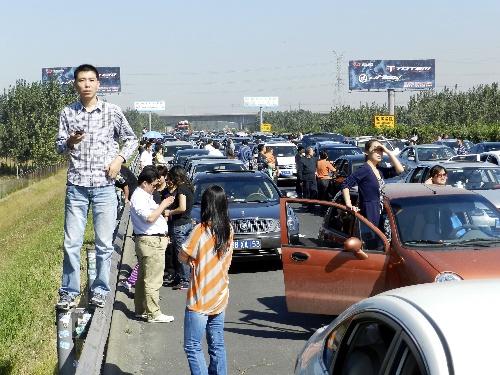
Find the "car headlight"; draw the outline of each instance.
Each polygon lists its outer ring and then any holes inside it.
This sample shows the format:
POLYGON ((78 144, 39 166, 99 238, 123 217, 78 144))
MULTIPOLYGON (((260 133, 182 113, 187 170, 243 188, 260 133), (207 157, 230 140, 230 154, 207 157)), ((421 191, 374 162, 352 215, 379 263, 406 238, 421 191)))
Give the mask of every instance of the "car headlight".
POLYGON ((441 282, 450 281, 463 280, 460 276, 455 273, 451 272, 443 272, 436 276, 435 282, 441 282))

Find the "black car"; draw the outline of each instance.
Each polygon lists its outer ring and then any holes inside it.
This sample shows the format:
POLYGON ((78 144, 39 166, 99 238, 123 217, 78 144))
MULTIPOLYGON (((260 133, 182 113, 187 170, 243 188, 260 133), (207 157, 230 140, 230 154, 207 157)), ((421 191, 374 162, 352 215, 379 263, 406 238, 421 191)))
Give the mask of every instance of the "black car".
POLYGON ((356 146, 349 144, 340 143, 329 141, 320 141, 322 142, 317 142, 313 148, 315 153, 315 157, 319 158, 319 151, 325 150, 328 154, 328 160, 333 161, 345 155, 360 155, 364 153, 356 146))
MULTIPOLYGON (((365 154, 358 154, 356 155, 345 155, 335 160, 334 166, 337 170, 329 185, 328 191, 333 197, 340 191, 340 187, 346 178, 365 163, 365 154)), ((381 166, 386 167, 392 167, 389 156, 384 154, 380 163, 381 166)), ((400 177, 396 177, 393 181, 390 181, 394 179, 388 179, 384 182, 393 182, 400 181, 400 177)))
MULTIPOLYGON (((194 202, 191 216, 196 222, 200 222, 201 199, 203 191, 211 185, 218 185, 224 188, 228 198, 230 219, 234 230, 234 245, 233 260, 249 259, 254 260, 266 257, 277 257, 281 256, 280 207, 280 198, 287 196, 296 196, 296 192, 282 192, 268 175, 260 171, 223 171, 201 172, 195 175, 192 182, 194 186, 194 202)), ((299 231, 297 218, 291 207, 288 216, 288 223, 293 235, 298 236, 299 231)))
POLYGON ((185 149, 183 150, 179 150, 176 154, 173 159, 169 164, 171 164, 171 166, 179 165, 184 167, 184 164, 187 158, 191 156, 198 155, 208 155, 209 151, 210 150, 204 149, 185 149))
POLYGON ((301 140, 301 144, 304 148, 308 147, 312 147, 318 142, 331 141, 329 142, 345 143, 346 137, 340 134, 327 132, 321 132, 319 133, 310 133, 303 135, 301 140))
POLYGON ((500 142, 479 142, 474 145, 469 151, 470 154, 478 154, 486 152, 496 152, 500 151, 500 142))

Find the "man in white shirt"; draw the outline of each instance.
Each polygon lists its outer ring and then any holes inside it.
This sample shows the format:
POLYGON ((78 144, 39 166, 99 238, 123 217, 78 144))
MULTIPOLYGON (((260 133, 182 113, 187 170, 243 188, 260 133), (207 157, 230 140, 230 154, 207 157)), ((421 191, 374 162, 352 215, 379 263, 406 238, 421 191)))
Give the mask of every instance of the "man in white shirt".
POLYGON ((152 323, 164 323, 173 321, 175 317, 162 314, 159 305, 159 290, 162 285, 165 260, 165 251, 169 242, 167 221, 164 216, 165 209, 174 202, 174 196, 164 199, 159 206, 153 199, 152 195, 159 180, 160 176, 155 166, 148 166, 143 169, 138 178, 138 186, 131 198, 130 216, 135 236, 135 249, 139 264, 137 281, 135 285, 134 303, 136 317, 145 319, 152 323))
POLYGON ((140 158, 140 170, 143 170, 145 166, 151 165, 153 164, 152 159, 153 161, 152 151, 153 145, 149 141, 146 145, 146 149, 141 153, 140 158))

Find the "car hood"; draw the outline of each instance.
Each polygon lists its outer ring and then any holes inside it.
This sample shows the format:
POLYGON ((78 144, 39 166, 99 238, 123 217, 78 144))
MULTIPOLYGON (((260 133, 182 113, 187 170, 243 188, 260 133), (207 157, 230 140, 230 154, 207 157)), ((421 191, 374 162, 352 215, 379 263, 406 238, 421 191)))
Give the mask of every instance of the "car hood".
POLYGON ((454 272, 464 279, 473 279, 496 278, 500 277, 500 270, 498 266, 500 262, 500 242, 499 247, 495 248, 474 249, 473 247, 467 250, 428 251, 417 250, 417 253, 423 258, 439 272, 454 272))
MULTIPOLYGON (((280 206, 279 201, 275 202, 263 203, 229 203, 229 215, 231 219, 248 218, 252 217, 267 218, 271 218, 279 220, 280 214, 279 210, 280 206)), ((191 215, 195 220, 199 220, 201 207, 198 205, 194 205, 191 212, 191 215)))

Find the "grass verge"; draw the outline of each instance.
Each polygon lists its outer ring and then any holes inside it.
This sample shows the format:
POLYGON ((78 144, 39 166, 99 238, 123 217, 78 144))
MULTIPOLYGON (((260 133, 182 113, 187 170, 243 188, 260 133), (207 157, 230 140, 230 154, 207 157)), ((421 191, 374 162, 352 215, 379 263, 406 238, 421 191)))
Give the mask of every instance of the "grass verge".
MULTIPOLYGON (((57 174, 10 195, 0 201, 0 287, 0 374, 48 374, 57 373, 57 359, 55 313, 54 306, 58 299, 57 292, 61 282, 62 262, 63 254, 62 250, 66 172, 62 170, 57 174)), ((85 260, 84 249, 93 245, 93 234, 91 225, 87 225, 82 254, 82 289, 86 279, 85 260)))

